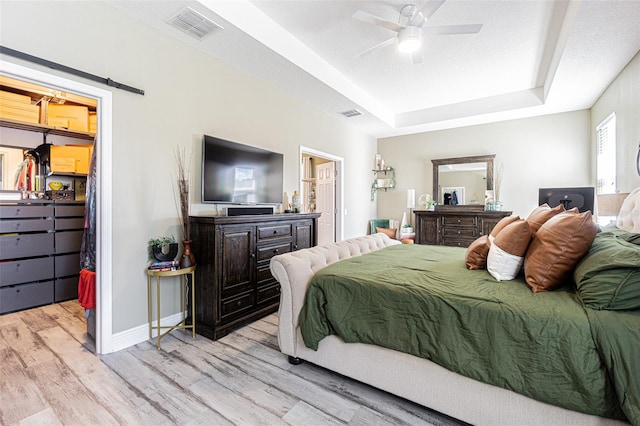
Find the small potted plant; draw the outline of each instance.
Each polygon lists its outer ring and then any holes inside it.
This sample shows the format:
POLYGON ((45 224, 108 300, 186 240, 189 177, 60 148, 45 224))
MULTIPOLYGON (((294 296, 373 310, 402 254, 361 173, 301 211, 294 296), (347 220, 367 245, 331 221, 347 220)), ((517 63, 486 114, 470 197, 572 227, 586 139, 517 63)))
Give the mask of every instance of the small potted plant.
POLYGON ((426 207, 428 211, 434 211, 435 209, 436 204, 437 204, 435 200, 431 199, 427 201, 426 202, 426 207))
POLYGON ((404 235, 411 234, 413 233, 413 229, 412 225, 408 224, 404 224, 401 233, 404 235))
POLYGON ((150 239, 148 243, 148 249, 149 259, 162 262, 175 260, 178 252, 178 245, 173 236, 164 236, 150 239))

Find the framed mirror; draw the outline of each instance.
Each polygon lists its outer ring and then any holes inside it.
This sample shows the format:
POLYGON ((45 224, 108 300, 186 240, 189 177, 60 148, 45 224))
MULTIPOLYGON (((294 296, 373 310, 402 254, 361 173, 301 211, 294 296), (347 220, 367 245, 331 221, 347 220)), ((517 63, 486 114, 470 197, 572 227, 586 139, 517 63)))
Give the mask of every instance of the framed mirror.
POLYGON ((457 205, 461 207, 471 205, 484 205, 485 190, 493 190, 494 160, 496 154, 486 155, 439 159, 432 160, 433 166, 433 183, 432 196, 438 205, 457 205))

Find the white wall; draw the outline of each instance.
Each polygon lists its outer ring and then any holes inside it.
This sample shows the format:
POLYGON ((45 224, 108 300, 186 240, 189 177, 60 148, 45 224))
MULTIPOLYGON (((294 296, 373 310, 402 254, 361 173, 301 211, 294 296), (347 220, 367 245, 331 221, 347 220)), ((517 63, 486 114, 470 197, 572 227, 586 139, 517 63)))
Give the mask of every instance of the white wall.
POLYGON ((574 112, 523 119, 382 139, 378 140, 378 150, 387 164, 394 166, 397 171, 397 189, 378 193, 378 218, 401 218, 403 212, 409 212, 406 208, 406 189, 415 187, 417 195, 432 192, 432 159, 478 155, 495 154, 495 166, 503 165, 503 175, 500 199, 504 202, 503 210, 512 210, 516 215, 525 216, 538 205, 538 187, 590 186, 594 184, 590 171, 590 118, 588 110, 574 112))
MULTIPOLYGON (((601 96, 591 109, 592 137, 592 149, 595 153, 596 139, 595 127, 604 119, 614 112, 616 113, 617 140, 617 188, 619 192, 629 192, 640 185, 640 177, 636 170, 636 158, 640 143, 640 53, 638 53, 623 70, 601 96)), ((593 161, 593 168, 595 176, 595 155, 593 161)))
MULTIPOLYGON (((193 153, 191 197, 193 212, 205 211, 211 207, 199 205, 199 166, 202 134, 209 134, 281 152, 285 155, 284 189, 289 193, 298 188, 299 170, 299 144, 345 158, 345 207, 348 211, 345 221, 345 238, 364 234, 367 222, 375 211, 375 205, 369 202, 370 170, 376 148, 376 140, 358 131, 344 120, 321 113, 307 105, 210 57, 205 56, 150 28, 134 21, 102 2, 21 2, 1 2, 0 37, 4 46, 146 90, 144 96, 113 89, 113 300, 113 333, 121 332, 147 323, 146 300, 146 249, 148 239, 161 235, 172 234, 181 239, 173 190, 176 173, 175 148, 181 145, 193 153)), ((108 89, 103 86, 3 55, 4 60, 108 89)))

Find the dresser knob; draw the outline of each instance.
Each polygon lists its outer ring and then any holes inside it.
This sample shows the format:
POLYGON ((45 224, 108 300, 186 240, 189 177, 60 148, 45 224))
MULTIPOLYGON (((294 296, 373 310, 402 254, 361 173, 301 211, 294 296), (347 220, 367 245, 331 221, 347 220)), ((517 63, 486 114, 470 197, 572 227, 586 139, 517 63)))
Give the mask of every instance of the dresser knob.
POLYGON ((241 306, 241 301, 238 301, 236 304, 236 306, 241 306))
POLYGON ((277 232, 275 229, 273 232, 273 235, 276 235, 277 233, 277 232))
POLYGON ((273 250, 274 253, 278 253, 279 252, 279 248, 278 250, 277 248, 273 250))

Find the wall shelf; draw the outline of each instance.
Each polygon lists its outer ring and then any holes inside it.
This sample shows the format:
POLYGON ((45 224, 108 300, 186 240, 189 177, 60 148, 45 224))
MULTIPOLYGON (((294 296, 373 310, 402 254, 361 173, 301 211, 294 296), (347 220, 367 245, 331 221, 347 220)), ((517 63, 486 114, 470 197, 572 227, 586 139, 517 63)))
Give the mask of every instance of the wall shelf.
POLYGON ((0 119, 0 126, 20 130, 36 132, 53 135, 64 136, 93 141, 95 138, 95 133, 92 133, 55 127, 39 124, 35 124, 5 119, 0 119))
POLYGON ((390 166, 386 168, 381 170, 372 170, 375 177, 372 184, 371 189, 371 201, 375 201, 375 196, 378 190, 384 189, 385 193, 389 189, 394 189, 396 186, 396 172, 394 168, 390 166), (384 179, 380 179, 379 177, 381 174, 386 177, 384 179), (391 177, 387 178, 387 173, 391 173, 391 177))

